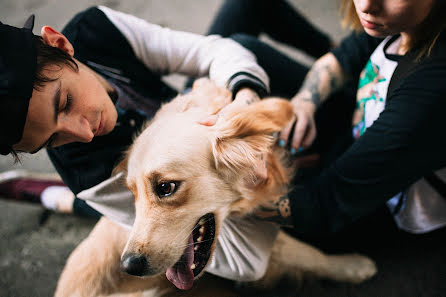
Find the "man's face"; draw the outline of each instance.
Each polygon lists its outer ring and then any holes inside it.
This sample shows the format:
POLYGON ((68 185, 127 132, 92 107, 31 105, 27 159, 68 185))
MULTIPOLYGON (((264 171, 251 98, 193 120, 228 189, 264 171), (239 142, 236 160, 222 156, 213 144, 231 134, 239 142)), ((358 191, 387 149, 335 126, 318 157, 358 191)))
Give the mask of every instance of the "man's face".
MULTIPOLYGON (((35 152, 44 147, 54 147, 73 142, 90 142, 94 136, 104 135, 113 130, 117 119, 117 111, 110 97, 107 92, 107 88, 111 88, 105 80, 85 65, 76 60, 79 67, 78 71, 65 65, 61 67, 56 65, 46 67, 43 71, 43 75, 54 80, 37 89, 34 89, 30 101, 22 139, 12 147, 17 151, 35 152)), ((42 29, 42 37, 47 44, 60 48, 71 56, 75 55, 74 50, 70 42, 60 33, 47 26, 42 29)))
POLYGON ((54 147, 73 142, 90 142, 94 136, 106 135, 114 128, 117 118, 117 112, 112 101, 106 91, 103 80, 89 68, 77 61, 79 68, 78 72, 67 66, 60 67, 52 66, 43 71, 45 76, 58 79, 52 82, 46 83, 44 87, 39 90, 34 90, 29 105, 23 136, 20 142, 14 145, 14 149, 27 152, 34 152, 43 147, 54 147))

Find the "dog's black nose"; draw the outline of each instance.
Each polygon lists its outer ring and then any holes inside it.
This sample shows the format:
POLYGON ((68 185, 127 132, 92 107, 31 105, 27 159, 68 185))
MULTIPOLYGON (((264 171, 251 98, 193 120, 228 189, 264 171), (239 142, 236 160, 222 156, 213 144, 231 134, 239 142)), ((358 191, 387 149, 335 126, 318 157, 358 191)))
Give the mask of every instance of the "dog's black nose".
POLYGON ((131 275, 139 276, 143 276, 147 274, 148 270, 148 263, 146 257, 142 255, 136 254, 127 254, 122 257, 121 264, 120 263, 121 270, 131 275))

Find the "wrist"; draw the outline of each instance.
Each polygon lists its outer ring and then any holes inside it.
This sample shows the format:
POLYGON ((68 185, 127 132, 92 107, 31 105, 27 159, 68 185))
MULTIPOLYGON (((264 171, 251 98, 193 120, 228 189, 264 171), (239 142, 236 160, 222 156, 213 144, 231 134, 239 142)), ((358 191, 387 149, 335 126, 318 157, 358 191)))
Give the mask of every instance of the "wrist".
POLYGON ((316 111, 318 107, 317 103, 312 100, 311 96, 306 96, 299 94, 292 98, 291 103, 295 108, 304 108, 314 114, 316 111))
POLYGON ((256 93, 261 98, 265 97, 269 93, 268 87, 265 83, 256 77, 248 73, 244 72, 239 72, 232 76, 229 81, 227 86, 229 90, 231 90, 233 94, 233 100, 239 92, 243 89, 250 89, 256 93))
POLYGON ((257 92, 254 90, 248 87, 244 87, 237 91, 237 92, 234 97, 234 101, 236 101, 240 103, 245 103, 243 104, 249 105, 253 103, 257 102, 261 100, 257 92))

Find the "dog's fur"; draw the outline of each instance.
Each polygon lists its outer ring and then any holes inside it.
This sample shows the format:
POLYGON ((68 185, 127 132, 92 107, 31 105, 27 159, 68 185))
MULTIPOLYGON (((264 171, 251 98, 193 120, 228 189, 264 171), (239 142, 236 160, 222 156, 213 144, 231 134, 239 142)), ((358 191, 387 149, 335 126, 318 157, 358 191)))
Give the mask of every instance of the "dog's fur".
MULTIPOLYGON (((103 217, 88 237, 72 253, 59 281, 55 296, 130 296, 163 295, 186 296, 230 296, 235 293, 221 285, 224 281, 207 275, 196 281, 191 291, 180 291, 167 281, 164 272, 178 261, 189 243, 188 239, 198 220, 205 214, 212 213, 215 218, 216 235, 224 219, 229 216, 243 216, 251 213, 260 206, 268 206, 286 193, 292 171, 285 164, 283 153, 273 146, 272 133, 280 131, 293 117, 292 107, 287 100, 270 98, 243 108, 236 108, 220 117, 214 126, 200 125, 198 121, 211 114, 215 114, 231 101, 231 94, 226 90, 217 87, 208 80, 198 80, 190 93, 176 98, 162 107, 155 117, 135 140, 120 168, 126 171, 126 183, 135 196, 136 218, 130 234, 125 230, 103 217), (136 255, 146 258, 145 277, 132 276, 120 271, 120 261, 130 255, 136 255), (161 198, 156 187, 162 183, 177 187, 174 192, 161 198), (261 155, 267 156, 267 172, 262 171, 258 160, 261 155)), ((358 255, 326 255, 314 248, 279 231, 272 253, 267 273, 259 283, 263 286, 272 286, 283 277, 300 279, 302 273, 308 273, 318 277, 357 283, 369 278, 377 272, 374 263, 368 258, 358 255)))

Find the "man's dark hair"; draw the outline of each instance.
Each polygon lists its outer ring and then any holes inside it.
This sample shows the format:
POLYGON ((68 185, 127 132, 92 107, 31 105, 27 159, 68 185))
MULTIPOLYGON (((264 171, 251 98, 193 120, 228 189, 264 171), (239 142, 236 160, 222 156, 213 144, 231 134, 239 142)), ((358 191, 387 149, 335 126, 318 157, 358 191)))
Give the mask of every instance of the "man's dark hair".
POLYGON ((77 72, 78 70, 78 66, 74 59, 70 55, 64 51, 56 47, 51 46, 45 43, 42 37, 38 36, 34 36, 35 46, 36 46, 37 62, 36 73, 34 85, 35 90, 40 88, 38 87, 43 87, 45 83, 51 82, 57 80, 54 78, 50 78, 43 75, 43 70, 48 66, 52 65, 56 65, 60 67, 64 66, 68 66, 73 70, 77 72))
MULTIPOLYGON (((57 80, 57 78, 51 78, 43 74, 44 70, 49 66, 55 65, 61 67, 66 66, 70 67, 74 71, 78 72, 78 66, 74 59, 70 55, 64 51, 56 47, 51 46, 45 43, 42 37, 38 36, 34 36, 34 42, 36 50, 37 60, 36 71, 34 83, 34 89, 38 90, 43 87, 46 83, 51 82, 57 80)), ((14 158, 17 163, 19 161, 18 152, 11 148, 11 154, 14 158)))

